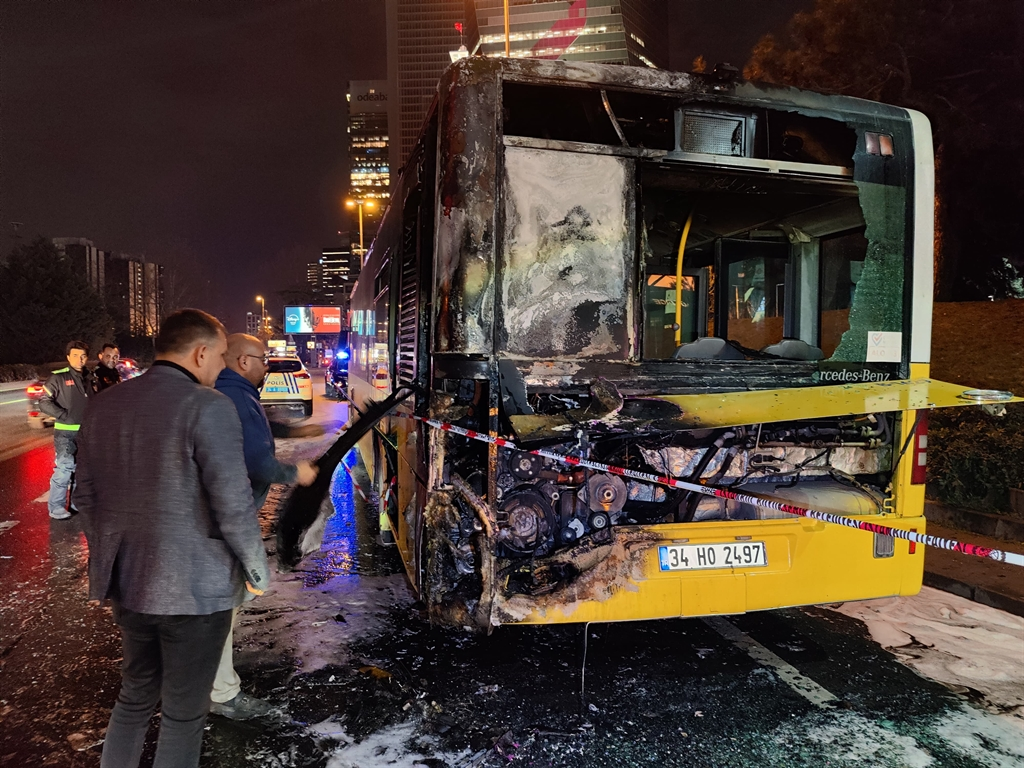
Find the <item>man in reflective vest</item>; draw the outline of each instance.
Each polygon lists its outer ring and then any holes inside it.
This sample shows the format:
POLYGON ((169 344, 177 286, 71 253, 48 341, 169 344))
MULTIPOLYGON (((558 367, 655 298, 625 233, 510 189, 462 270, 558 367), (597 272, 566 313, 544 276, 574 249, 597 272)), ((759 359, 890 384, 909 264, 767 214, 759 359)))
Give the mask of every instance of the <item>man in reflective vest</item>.
POLYGON ((61 520, 70 518, 69 499, 75 467, 77 450, 77 436, 89 396, 95 392, 92 375, 85 365, 88 358, 88 345, 78 340, 67 343, 66 352, 68 366, 54 371, 44 385, 44 391, 39 402, 39 409, 44 413, 55 418, 54 433, 55 462, 50 484, 48 503, 49 515, 52 519, 61 520))

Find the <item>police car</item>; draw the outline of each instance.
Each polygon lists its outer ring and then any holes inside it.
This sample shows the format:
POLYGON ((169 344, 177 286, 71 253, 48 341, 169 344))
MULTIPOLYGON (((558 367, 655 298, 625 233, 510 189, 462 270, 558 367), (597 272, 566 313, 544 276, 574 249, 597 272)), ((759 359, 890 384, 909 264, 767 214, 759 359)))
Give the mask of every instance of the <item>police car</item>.
POLYGON ((260 401, 269 418, 273 421, 294 420, 308 418, 312 415, 313 405, 313 387, 310 375, 298 356, 271 356, 268 361, 268 372, 260 392, 260 401))

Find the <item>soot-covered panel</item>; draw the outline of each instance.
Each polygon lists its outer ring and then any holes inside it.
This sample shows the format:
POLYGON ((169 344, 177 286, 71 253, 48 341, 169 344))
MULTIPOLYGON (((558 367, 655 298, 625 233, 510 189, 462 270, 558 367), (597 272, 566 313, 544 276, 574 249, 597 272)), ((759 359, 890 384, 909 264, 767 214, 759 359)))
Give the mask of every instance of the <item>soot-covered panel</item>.
POLYGON ((504 185, 505 213, 501 283, 504 345, 507 352, 528 357, 557 357, 625 359, 629 352, 627 329, 632 290, 633 228, 629 215, 633 172, 631 160, 618 157, 510 147, 506 148, 504 185))

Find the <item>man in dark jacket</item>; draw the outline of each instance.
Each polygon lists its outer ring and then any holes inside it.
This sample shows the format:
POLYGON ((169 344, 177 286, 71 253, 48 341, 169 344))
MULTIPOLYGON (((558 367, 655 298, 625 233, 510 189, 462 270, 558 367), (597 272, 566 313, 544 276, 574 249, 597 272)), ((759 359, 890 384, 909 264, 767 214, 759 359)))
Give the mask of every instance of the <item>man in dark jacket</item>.
MULTIPOLYGON (((276 449, 269 422, 260 402, 259 388, 267 374, 267 355, 262 341, 255 337, 243 334, 231 334, 227 340, 227 351, 224 357, 226 366, 217 379, 216 389, 231 398, 241 421, 246 466, 257 511, 262 507, 272 483, 297 483, 308 487, 316 479, 317 471, 311 462, 303 461, 296 465, 279 462, 276 457, 276 449)), ((211 712, 231 719, 244 720, 266 714, 272 709, 270 705, 241 691, 240 679, 233 667, 232 654, 232 632, 228 633, 211 694, 211 712)))
POLYGON ((122 687, 109 721, 100 768, 134 768, 139 763, 149 719, 161 701, 161 723, 154 768, 197 766, 213 680, 233 613, 248 593, 259 594, 268 586, 269 570, 245 468, 241 424, 230 400, 213 389, 227 347, 225 330, 217 319, 199 310, 182 310, 165 319, 156 341, 156 362, 146 374, 118 385, 92 402, 82 425, 78 486, 75 496, 89 547, 89 597, 95 600, 111 599, 122 637, 122 687))
POLYGON ((94 371, 96 382, 96 392, 101 392, 121 381, 121 375, 117 368, 117 364, 119 360, 119 350, 117 346, 111 343, 104 344, 98 357, 99 361, 94 371))
POLYGON ((276 448, 268 419, 260 403, 260 387, 267 374, 267 355, 263 342, 254 336, 238 333, 228 336, 228 350, 225 356, 225 368, 217 378, 216 389, 230 397, 238 412, 242 424, 246 465, 257 510, 261 508, 271 485, 277 483, 309 485, 315 480, 316 471, 311 462, 300 462, 297 466, 276 460, 276 448))
POLYGON ((49 515, 52 519, 61 520, 70 518, 69 497, 76 465, 77 438, 89 395, 95 392, 92 376, 85 364, 88 358, 88 346, 83 342, 75 340, 68 343, 66 349, 67 366, 56 370, 44 384, 44 390, 39 402, 40 411, 55 418, 54 448, 55 452, 54 470, 51 478, 48 502, 49 515))

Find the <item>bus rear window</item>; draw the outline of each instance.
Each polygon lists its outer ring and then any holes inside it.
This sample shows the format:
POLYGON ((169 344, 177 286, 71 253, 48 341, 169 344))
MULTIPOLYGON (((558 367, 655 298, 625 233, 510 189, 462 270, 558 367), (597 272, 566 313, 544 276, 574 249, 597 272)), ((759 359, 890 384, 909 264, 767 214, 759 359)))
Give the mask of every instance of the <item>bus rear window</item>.
POLYGON ((866 362, 868 333, 902 329, 904 239, 902 228, 901 190, 845 180, 823 181, 754 177, 726 170, 645 167, 641 189, 643 218, 643 356, 647 359, 688 359, 692 358, 824 360, 866 362), (687 219, 691 220, 682 255, 678 251, 687 219), (684 277, 677 290, 676 273, 684 277))

